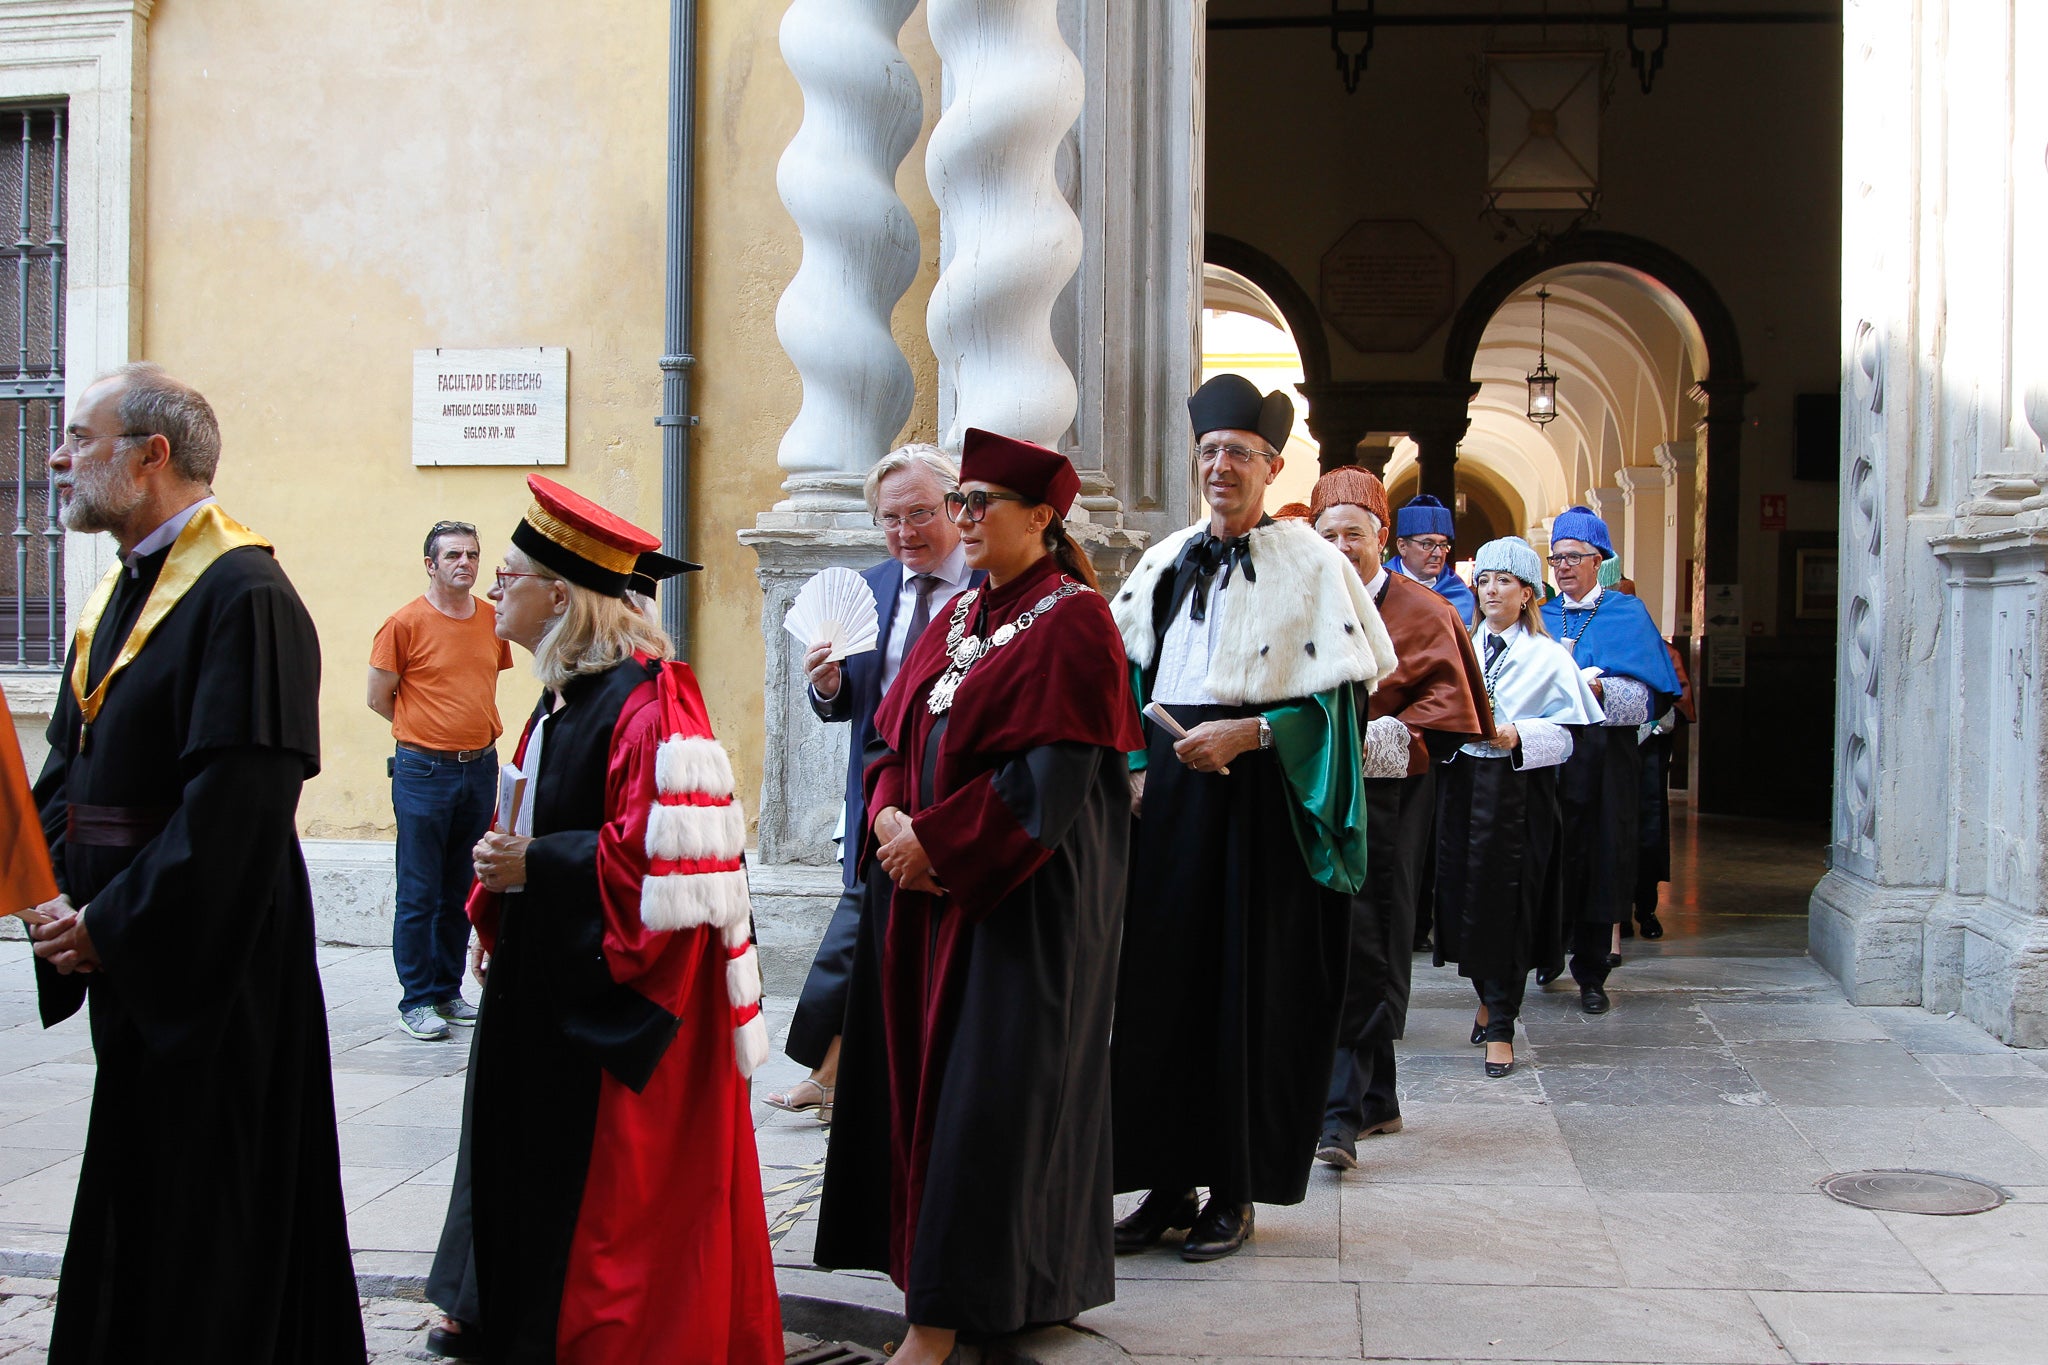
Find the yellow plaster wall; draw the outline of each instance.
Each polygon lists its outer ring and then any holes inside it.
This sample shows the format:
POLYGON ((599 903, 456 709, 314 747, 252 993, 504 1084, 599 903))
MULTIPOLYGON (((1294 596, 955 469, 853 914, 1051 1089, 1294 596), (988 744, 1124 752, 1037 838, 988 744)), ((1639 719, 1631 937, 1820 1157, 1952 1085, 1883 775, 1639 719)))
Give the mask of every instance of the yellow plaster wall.
MULTIPOLYGON (((478 522, 491 565, 527 501, 522 469, 415 469, 410 462, 410 353, 425 346, 562 345, 570 350, 569 465, 545 471, 650 528, 660 522, 660 376, 667 121, 667 5, 564 6, 549 0, 360 0, 354 4, 178 0, 158 5, 149 30, 142 353, 200 386, 219 411, 227 444, 217 489, 234 512, 272 538, 313 614, 322 639, 324 773, 306 789, 300 823, 308 837, 389 837, 388 730, 362 703, 368 645, 380 620, 421 590, 419 540, 441 516, 478 522)), ((759 597, 752 556, 733 537, 779 496, 775 448, 801 397, 797 378, 774 338, 774 303, 798 263, 799 239, 774 190, 774 164, 801 117, 801 97, 776 48, 781 7, 748 0, 704 0, 700 8, 695 352, 691 553, 708 571, 690 580, 693 656, 719 729, 734 750, 743 794, 757 790, 761 747, 759 597)), ((913 433, 934 426, 933 360, 921 341, 923 308, 936 272, 936 216, 922 190, 922 141, 902 176, 925 236, 928 260, 897 321, 921 380, 913 433)), ((513 732, 536 696, 522 656, 499 690, 500 709, 513 732)), ((936 117, 937 65, 918 16, 906 33, 936 117)))

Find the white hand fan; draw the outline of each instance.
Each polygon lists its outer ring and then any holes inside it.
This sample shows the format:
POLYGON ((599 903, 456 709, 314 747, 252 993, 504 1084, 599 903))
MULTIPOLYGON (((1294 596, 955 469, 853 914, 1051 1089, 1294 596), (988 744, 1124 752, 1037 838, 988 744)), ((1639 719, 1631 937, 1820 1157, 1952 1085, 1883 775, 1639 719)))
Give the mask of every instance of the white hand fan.
POLYGON ((874 595, 865 580, 855 571, 837 566, 825 569, 804 583, 785 618, 784 628, 808 648, 828 641, 833 647, 827 659, 835 662, 876 648, 879 634, 878 612, 874 595))

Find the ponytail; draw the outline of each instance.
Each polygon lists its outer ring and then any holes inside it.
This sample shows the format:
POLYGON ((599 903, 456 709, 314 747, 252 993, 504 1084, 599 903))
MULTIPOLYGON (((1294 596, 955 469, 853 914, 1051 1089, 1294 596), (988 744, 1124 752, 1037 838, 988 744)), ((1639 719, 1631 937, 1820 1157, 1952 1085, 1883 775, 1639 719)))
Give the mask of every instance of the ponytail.
POLYGON ((1099 580, 1085 551, 1066 529, 1064 522, 1056 515, 1044 533, 1046 547, 1066 575, 1077 580, 1092 590, 1100 592, 1099 580))

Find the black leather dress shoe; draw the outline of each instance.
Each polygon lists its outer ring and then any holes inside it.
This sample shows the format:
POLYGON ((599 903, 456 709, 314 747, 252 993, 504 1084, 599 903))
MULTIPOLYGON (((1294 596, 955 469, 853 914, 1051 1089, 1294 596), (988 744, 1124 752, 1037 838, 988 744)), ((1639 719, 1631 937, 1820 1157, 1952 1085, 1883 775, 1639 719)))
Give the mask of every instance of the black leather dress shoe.
POLYGON ((1117 1255, 1133 1254, 1151 1247, 1170 1229, 1191 1227, 1199 1216, 1199 1207, 1193 1190, 1177 1195, 1170 1192, 1155 1190, 1148 1193, 1133 1212, 1116 1223, 1114 1229, 1114 1247, 1117 1255))
POLYGON ((1582 987, 1581 994, 1582 1010, 1589 1015, 1599 1015, 1610 1011, 1610 1002, 1607 993, 1601 987, 1582 987))
POLYGON ((1664 936, 1665 930, 1657 916, 1653 912, 1640 917, 1641 936, 1647 940, 1655 940, 1660 939, 1664 936))
POLYGON ((1237 1252, 1252 1235, 1254 1220, 1253 1204, 1225 1205, 1213 1196, 1189 1232, 1180 1253, 1183 1261, 1204 1262, 1222 1258, 1237 1252))
POLYGON ((456 1360, 480 1360, 484 1357, 485 1346, 483 1334, 474 1324, 465 1324, 462 1331, 452 1331, 437 1325, 428 1331, 425 1348, 433 1355, 456 1360))
POLYGON ((1546 987, 1557 979, 1562 974, 1562 968, 1556 968, 1540 967, 1536 970, 1535 977, 1536 982, 1539 987, 1546 987))
POLYGON ((1610 952, 1606 957, 1606 965, 1610 971, 1622 965, 1624 960, 1621 954, 1610 952))

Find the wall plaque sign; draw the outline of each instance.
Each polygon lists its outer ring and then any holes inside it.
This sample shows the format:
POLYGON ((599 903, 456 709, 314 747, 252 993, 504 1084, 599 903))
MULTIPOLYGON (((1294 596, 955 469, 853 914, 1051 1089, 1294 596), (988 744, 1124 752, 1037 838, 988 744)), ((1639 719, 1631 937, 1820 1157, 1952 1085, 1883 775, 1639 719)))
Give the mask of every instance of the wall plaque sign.
POLYGON ((412 463, 416 466, 489 465, 565 465, 568 351, 562 347, 510 347, 473 349, 434 348, 414 352, 412 463))
POLYGON ((1325 318, 1355 349, 1366 352, 1403 352, 1418 349, 1450 316, 1456 307, 1455 262, 1451 252, 1418 222, 1411 220, 1360 220, 1344 233, 1321 259, 1320 306, 1325 318))

